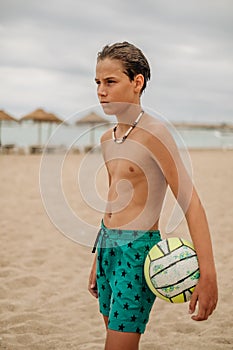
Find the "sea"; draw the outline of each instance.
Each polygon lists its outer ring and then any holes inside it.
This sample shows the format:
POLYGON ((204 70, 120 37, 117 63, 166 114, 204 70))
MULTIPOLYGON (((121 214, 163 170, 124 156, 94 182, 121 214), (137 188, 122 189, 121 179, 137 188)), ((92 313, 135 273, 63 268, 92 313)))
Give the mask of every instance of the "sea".
MULTIPOLYGON (((112 126, 108 124, 101 124, 94 126, 86 124, 84 125, 72 125, 60 124, 60 125, 44 123, 35 123, 32 121, 25 121, 20 123, 8 122, 3 121, 1 124, 0 136, 1 136, 1 145, 14 145, 15 147, 27 149, 32 145, 47 144, 56 147, 62 147, 68 149, 74 147, 81 151, 87 146, 94 146, 98 147, 102 133, 107 129, 112 126)), ((206 127, 185 127, 185 126, 177 128, 172 126, 170 130, 179 148, 196 149, 233 149, 233 129, 228 129, 226 130, 220 127, 210 128, 206 127)))

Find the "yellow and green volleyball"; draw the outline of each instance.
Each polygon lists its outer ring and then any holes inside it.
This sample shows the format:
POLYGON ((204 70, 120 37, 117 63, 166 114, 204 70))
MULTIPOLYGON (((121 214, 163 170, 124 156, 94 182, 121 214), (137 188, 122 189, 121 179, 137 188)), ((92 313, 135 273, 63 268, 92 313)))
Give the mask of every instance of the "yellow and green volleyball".
POLYGON ((164 300, 173 303, 181 303, 189 301, 200 276, 198 262, 196 252, 192 243, 185 239, 177 237, 173 237, 161 240, 158 244, 154 245, 147 255, 144 266, 144 274, 148 286, 155 295, 164 300))

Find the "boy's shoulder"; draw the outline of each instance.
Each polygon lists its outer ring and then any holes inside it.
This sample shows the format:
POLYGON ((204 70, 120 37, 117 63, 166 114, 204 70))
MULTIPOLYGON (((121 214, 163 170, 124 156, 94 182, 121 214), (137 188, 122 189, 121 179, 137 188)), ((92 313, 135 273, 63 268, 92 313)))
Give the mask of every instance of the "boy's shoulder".
POLYGON ((161 138, 168 137, 171 133, 167 124, 163 121, 155 117, 148 114, 145 114, 144 118, 142 119, 140 124, 138 126, 141 130, 143 132, 147 133, 150 139, 151 138, 161 138))
POLYGON ((172 133, 172 129, 171 124, 153 116, 146 114, 144 119, 143 119, 141 124, 139 125, 141 129, 140 136, 140 142, 146 146, 150 150, 155 154, 161 153, 161 155, 164 151, 166 149, 173 153, 176 152, 177 146, 172 133))

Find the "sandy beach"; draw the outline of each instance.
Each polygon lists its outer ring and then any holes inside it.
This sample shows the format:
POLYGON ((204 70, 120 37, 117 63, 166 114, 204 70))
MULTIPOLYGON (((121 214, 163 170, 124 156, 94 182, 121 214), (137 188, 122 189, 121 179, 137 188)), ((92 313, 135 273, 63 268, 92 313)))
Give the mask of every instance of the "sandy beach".
MULTIPOLYGON (((39 183, 40 155, 2 155, 0 157, 0 208, 0 242, 1 246, 0 269, 0 349, 15 350, 22 349, 29 350, 94 350, 103 349, 105 331, 96 300, 87 292, 87 284, 93 256, 90 248, 76 243, 61 233, 50 220, 41 201, 39 183)), ((211 231, 219 283, 219 305, 209 321, 198 323, 192 321, 188 312, 188 303, 175 305, 157 300, 152 311, 146 333, 142 337, 140 350, 197 350, 224 350, 233 349, 233 288, 233 241, 232 237, 233 217, 232 213, 233 203, 233 151, 211 150, 190 151, 194 172, 194 180, 207 214, 211 231)), ((77 168, 82 160, 82 155, 74 154, 70 155, 64 170, 64 187, 73 210, 81 215, 83 219, 98 227, 102 214, 95 212, 82 202, 76 189, 77 184, 74 180, 77 168)), ((183 221, 175 233, 187 237, 187 226, 183 221)), ((105 193, 105 176, 99 184, 100 192, 105 193)), ((163 220, 160 227, 163 234, 163 220)))

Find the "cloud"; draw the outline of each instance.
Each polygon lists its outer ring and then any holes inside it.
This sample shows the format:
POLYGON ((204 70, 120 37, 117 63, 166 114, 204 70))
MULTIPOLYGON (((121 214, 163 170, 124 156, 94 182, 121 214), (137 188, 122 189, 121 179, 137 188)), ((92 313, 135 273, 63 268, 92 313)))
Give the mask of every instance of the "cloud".
POLYGON ((4 88, 0 93, 1 107, 16 115, 20 115, 42 105, 59 114, 65 115, 97 103, 93 81, 97 53, 106 43, 127 40, 142 48, 148 58, 152 68, 152 79, 143 98, 143 103, 162 112, 170 119, 218 121, 233 121, 232 85, 233 71, 232 58, 233 54, 232 35, 232 22, 233 4, 231 0, 216 1, 212 0, 194 1, 179 0, 175 2, 166 0, 124 1, 103 0, 83 2, 71 0, 61 1, 50 0, 46 1, 6 0, 0 3, 0 47, 1 51, 0 62, 1 83, 4 88))

